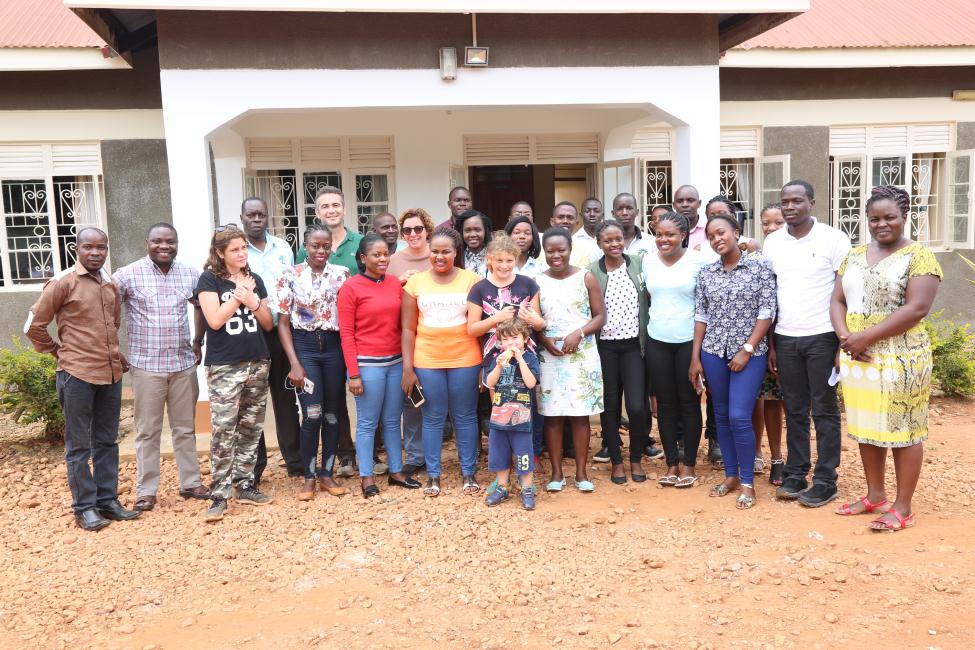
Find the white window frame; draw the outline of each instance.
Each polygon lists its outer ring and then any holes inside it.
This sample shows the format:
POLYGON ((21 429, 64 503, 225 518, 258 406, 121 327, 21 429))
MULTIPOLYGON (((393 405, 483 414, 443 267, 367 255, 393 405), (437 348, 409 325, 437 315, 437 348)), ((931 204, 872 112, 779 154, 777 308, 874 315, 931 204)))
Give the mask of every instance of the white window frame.
MULTIPOLYGON (((873 185, 873 168, 875 160, 889 158, 903 159, 902 188, 911 193, 913 215, 916 208, 914 190, 914 162, 916 157, 925 155, 944 156, 941 178, 928 195, 937 197, 937 231, 930 222, 928 227, 941 233, 940 240, 932 241, 929 245, 936 250, 945 250, 958 244, 950 240, 952 211, 948 196, 950 160, 953 152, 955 134, 952 126, 942 122, 929 124, 881 124, 832 126, 830 134, 830 175, 831 181, 829 215, 829 223, 839 229, 839 167, 842 162, 861 161, 861 171, 859 200, 861 213, 859 223, 860 241, 853 244, 864 244, 870 241, 866 217, 866 203, 873 185), (934 130, 935 134, 948 132, 946 139, 926 141, 917 134, 925 129, 934 130)), ((967 245, 971 241, 972 224, 970 219, 967 245)), ((914 226, 908 223, 908 234, 914 226)))
MULTIPOLYGON (((52 274, 56 275, 64 270, 59 253, 59 240, 57 214, 59 197, 56 192, 54 177, 69 177, 84 178, 83 182, 91 184, 90 203, 93 207, 95 219, 71 226, 77 231, 76 225, 92 226, 108 231, 104 191, 100 143, 96 141, 46 143, 34 142, 0 143, 0 182, 34 181, 43 180, 46 194, 47 224, 49 231, 52 274), (28 151, 35 157, 31 160, 26 156, 21 159, 4 151, 28 151)), ((25 292, 40 292, 46 282, 17 283, 13 278, 7 236, 6 208, 2 192, 0 192, 0 268, 2 272, 0 283, 0 293, 25 292)), ((105 270, 111 272, 111 255, 105 261, 105 270)))
POLYGON ((948 152, 946 156, 944 205, 945 225, 945 244, 955 248, 966 249, 975 248, 975 149, 948 152), (968 194, 967 209, 967 232, 962 240, 954 237, 953 221, 956 216, 955 207, 956 203, 955 196, 964 180, 956 182, 952 175, 953 167, 960 158, 967 158, 968 163, 967 186, 965 190, 968 194))
MULTIPOLYGON (((773 190, 777 199, 782 185, 790 179, 791 154, 783 154, 770 156, 748 156, 722 157, 720 161, 722 168, 726 165, 733 164, 748 166, 751 170, 750 186, 748 193, 747 204, 742 205, 747 220, 743 234, 760 242, 764 240, 760 225, 760 216, 762 208, 769 203, 775 202, 768 199, 767 193, 773 190), (766 182, 764 165, 781 165, 781 173, 782 183, 772 188, 765 187, 766 182), (740 161, 735 163, 730 163, 731 160, 740 161)), ((731 186, 722 182, 721 192, 733 199, 737 197, 728 195, 727 188, 731 186)), ((739 212, 736 216, 741 223, 743 214, 739 212)))

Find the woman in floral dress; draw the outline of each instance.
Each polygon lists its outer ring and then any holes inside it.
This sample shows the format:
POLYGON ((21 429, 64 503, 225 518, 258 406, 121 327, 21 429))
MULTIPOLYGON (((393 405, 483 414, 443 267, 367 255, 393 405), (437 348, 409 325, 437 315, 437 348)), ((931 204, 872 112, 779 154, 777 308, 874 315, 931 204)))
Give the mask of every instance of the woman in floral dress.
POLYGON ((566 483, 562 473, 562 435, 564 418, 568 417, 572 432, 576 466, 575 485, 582 492, 594 492, 594 486, 587 476, 588 453, 590 433, 589 416, 603 412, 603 379, 595 335, 605 324, 605 308, 598 282, 591 272, 568 264, 573 240, 563 228, 550 228, 544 233, 543 244, 548 269, 536 277, 545 329, 542 336, 540 413, 545 417, 545 441, 550 455, 552 475, 546 491, 560 492, 566 483))
POLYGON ((838 359, 850 438, 858 442, 867 482, 867 494, 860 500, 845 504, 835 511, 842 516, 881 513, 869 526, 876 531, 898 531, 913 526, 916 519, 911 503, 923 462, 923 441, 928 437, 928 410, 932 361, 931 343, 921 321, 929 313, 943 273, 931 250, 905 237, 904 231, 911 201, 907 192, 896 186, 875 187, 866 205, 871 242, 852 249, 838 271, 841 281, 836 283, 831 304, 832 323, 841 342, 838 359), (892 505, 887 502, 885 487, 885 467, 888 447, 893 450, 897 495, 892 505))

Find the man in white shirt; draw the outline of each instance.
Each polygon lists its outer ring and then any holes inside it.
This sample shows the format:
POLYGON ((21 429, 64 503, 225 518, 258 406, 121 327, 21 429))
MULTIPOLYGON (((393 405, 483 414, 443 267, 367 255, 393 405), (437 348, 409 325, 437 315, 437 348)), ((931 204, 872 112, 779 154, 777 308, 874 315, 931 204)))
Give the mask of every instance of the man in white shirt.
POLYGON ((572 248, 570 258, 570 264, 580 268, 588 268, 596 258, 595 254, 598 249, 593 239, 591 244, 575 237, 574 233, 578 223, 578 211, 575 205, 569 201, 562 201, 554 207, 550 226, 563 228, 573 235, 572 240, 572 248))
POLYGON ((645 253, 656 251, 656 245, 653 238, 641 232, 634 224, 639 213, 638 203, 634 195, 627 193, 620 193, 613 200, 611 213, 614 218, 621 226, 623 231, 625 247, 624 252, 629 255, 642 258, 645 253))
POLYGON ((603 255, 596 242, 596 228, 604 221, 603 206, 600 200, 594 197, 589 197, 582 204, 582 227, 575 231, 572 237, 573 254, 578 249, 585 251, 591 263, 597 261, 603 255))
POLYGON ((788 454, 784 482, 776 491, 777 498, 789 500, 797 499, 805 506, 818 508, 837 498, 836 484, 841 445, 840 417, 835 387, 829 384, 839 344, 830 320, 829 306, 837 271, 851 247, 848 237, 838 230, 816 220, 810 214, 815 203, 813 187, 805 181, 793 180, 781 189, 782 211, 787 226, 766 237, 763 252, 777 275, 778 313, 769 361, 772 371, 778 373, 787 415, 787 442, 788 454), (813 485, 807 489, 807 475, 811 467, 809 418, 811 412, 817 439, 817 461, 813 475, 813 485))
POLYGON ((689 227, 688 240, 688 248, 700 250, 707 242, 707 238, 705 233, 706 219, 701 217, 700 213, 701 201, 698 190, 693 185, 683 185, 674 192, 673 209, 687 218, 689 227))

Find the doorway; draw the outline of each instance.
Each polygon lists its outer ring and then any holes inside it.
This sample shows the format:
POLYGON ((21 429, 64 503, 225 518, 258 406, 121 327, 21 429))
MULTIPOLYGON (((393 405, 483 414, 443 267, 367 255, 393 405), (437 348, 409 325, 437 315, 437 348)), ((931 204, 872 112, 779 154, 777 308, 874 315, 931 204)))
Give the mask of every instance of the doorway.
POLYGON ((565 200, 572 201, 578 209, 585 197, 594 194, 593 184, 595 164, 567 164, 563 165, 498 165, 470 167, 471 189, 474 208, 489 215, 495 230, 503 229, 507 222, 511 206, 518 201, 527 201, 532 206, 536 225, 543 232, 550 224, 550 217, 556 203, 565 200))

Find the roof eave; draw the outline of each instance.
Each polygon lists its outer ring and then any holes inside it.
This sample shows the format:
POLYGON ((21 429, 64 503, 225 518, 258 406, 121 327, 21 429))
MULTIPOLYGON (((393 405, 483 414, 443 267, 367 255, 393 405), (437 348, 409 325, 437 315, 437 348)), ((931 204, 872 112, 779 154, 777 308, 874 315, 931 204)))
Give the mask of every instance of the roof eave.
POLYGON ((725 52, 720 62, 721 67, 732 68, 861 68, 902 67, 975 66, 975 46, 932 47, 794 48, 769 48, 733 49, 725 52))

